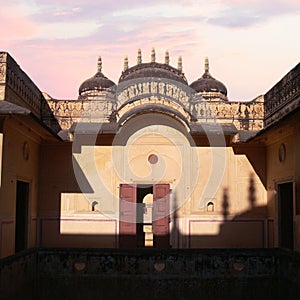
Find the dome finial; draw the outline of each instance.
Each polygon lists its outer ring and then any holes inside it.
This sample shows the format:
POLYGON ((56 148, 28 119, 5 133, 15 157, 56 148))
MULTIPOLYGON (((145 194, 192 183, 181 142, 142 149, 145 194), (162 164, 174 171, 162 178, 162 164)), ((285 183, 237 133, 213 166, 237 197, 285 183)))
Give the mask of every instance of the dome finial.
POLYGON ((98 58, 97 68, 98 72, 102 72, 102 60, 100 55, 98 58))
POLYGON ((169 59, 169 52, 170 51, 166 50, 165 55, 165 64, 169 65, 170 60, 169 59))
POLYGON ((182 58, 180 55, 178 58, 178 69, 181 73, 182 71, 182 58))
POLYGON ((152 48, 151 55, 151 62, 155 62, 155 50, 156 49, 152 48))
POLYGON ((125 72, 128 68, 128 56, 126 55, 124 59, 124 64, 123 71, 125 72))
POLYGON ((209 62, 208 57, 205 57, 205 73, 209 73, 209 62))
POLYGON ((142 62, 142 58, 141 49, 138 49, 137 64, 141 64, 142 62))

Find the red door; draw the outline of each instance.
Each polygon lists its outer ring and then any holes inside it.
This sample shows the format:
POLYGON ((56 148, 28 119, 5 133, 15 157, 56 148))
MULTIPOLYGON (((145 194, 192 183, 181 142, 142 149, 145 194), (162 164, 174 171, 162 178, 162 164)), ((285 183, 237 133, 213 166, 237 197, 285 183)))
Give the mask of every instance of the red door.
POLYGON ((136 185, 126 184, 120 184, 120 205, 119 210, 120 214, 119 219, 119 248, 135 248, 137 243, 136 236, 136 185))
POLYGON ((152 215, 153 220, 152 224, 153 236, 153 246, 156 248, 169 248, 169 225, 170 203, 169 205, 170 199, 170 184, 158 184, 153 186, 153 217, 152 215))

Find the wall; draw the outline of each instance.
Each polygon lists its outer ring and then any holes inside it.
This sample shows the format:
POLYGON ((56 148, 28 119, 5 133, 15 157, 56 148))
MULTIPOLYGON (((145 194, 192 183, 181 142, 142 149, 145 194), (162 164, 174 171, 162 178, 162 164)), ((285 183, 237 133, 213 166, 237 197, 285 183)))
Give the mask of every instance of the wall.
POLYGON ((253 161, 253 153, 261 153, 262 149, 249 146, 245 149, 236 149, 229 147, 224 148, 224 166, 219 162, 213 169, 211 164, 219 154, 212 155, 213 148, 202 148, 198 149, 200 160, 200 174, 199 179, 191 198, 190 211, 188 207, 185 214, 186 232, 189 236, 188 247, 268 247, 265 231, 267 227, 266 218, 266 191, 264 185, 264 179, 257 175, 264 172, 264 165, 260 165, 259 170, 256 167, 257 163, 264 155, 260 156, 256 154, 256 161, 253 161), (209 208, 208 203, 213 203, 214 207, 214 212, 209 208))
POLYGON ((39 242, 40 246, 55 247, 116 247, 117 243, 117 224, 115 220, 102 215, 98 212, 91 211, 91 205, 84 194, 90 195, 94 194, 92 188, 79 167, 76 175, 74 172, 72 147, 72 143, 64 143, 44 144, 41 148, 40 178, 39 209, 39 242), (81 187, 78 186, 77 179, 81 182, 81 187))
POLYGON ((41 109, 41 104, 43 100, 45 101, 41 92, 29 77, 20 67, 12 57, 6 52, 0 52, 0 100, 4 100, 18 105, 24 107, 28 108, 35 116, 40 117, 41 109))
POLYGON ((0 296, 2 300, 33 299, 37 299, 35 298, 37 279, 37 253, 35 248, 20 252, 14 255, 1 259, 0 260, 0 296))
POLYGON ((2 173, 0 193, 0 257, 4 257, 13 254, 15 250, 15 225, 16 203, 16 188, 17 180, 24 181, 29 183, 29 198, 28 221, 28 247, 32 247, 36 246, 36 240, 38 189, 38 183, 39 174, 38 170, 39 158, 39 147, 40 139, 33 129, 28 128, 25 123, 26 119, 21 119, 17 120, 12 117, 5 119, 3 130, 2 159, 2 173))
POLYGON ((50 247, 118 247, 119 187, 120 183, 149 184, 168 182, 172 188, 170 225, 171 235, 171 247, 194 248, 223 247, 269 247, 268 239, 267 200, 266 196, 264 154, 263 148, 254 146, 237 149, 230 147, 191 147, 187 139, 175 129, 165 126, 155 125, 152 129, 146 128, 130 135, 125 147, 117 143, 112 147, 100 145, 83 145, 77 149, 78 140, 71 143, 44 144, 41 149, 39 225, 40 231, 40 245, 50 247), (149 155, 155 153, 158 157, 158 161, 155 165, 148 162, 149 155), (207 202, 213 202, 213 211, 208 211, 207 202), (92 204, 96 200, 96 211, 92 211, 92 204))
POLYGON ((295 217, 294 215, 295 221, 295 249, 296 251, 300 251, 300 166, 300 155, 296 155, 300 153, 300 123, 296 122, 294 126, 294 136, 295 164, 295 217))
POLYGON ((298 299, 300 291, 298 283, 300 278, 300 258, 298 253, 276 249, 212 249, 198 250, 192 249, 172 250, 150 249, 123 250, 75 249, 55 249, 39 248, 0 260, 0 291, 1 299, 101 299, 133 298, 156 299, 200 299, 258 299, 298 299))
POLYGON ((280 127, 276 126, 267 132, 263 137, 267 146, 267 170, 268 208, 269 215, 274 221, 274 242, 275 246, 278 246, 278 224, 276 220, 278 219, 278 202, 277 185, 286 182, 292 182, 294 186, 294 211, 293 215, 294 229, 294 240, 295 250, 300 251, 300 214, 296 212, 296 203, 299 202, 299 175, 300 171, 299 166, 299 159, 298 154, 300 150, 299 141, 300 136, 299 121, 298 122, 299 113, 294 115, 282 122, 280 127), (284 159, 280 162, 279 155, 281 145, 284 145, 286 150, 284 159))

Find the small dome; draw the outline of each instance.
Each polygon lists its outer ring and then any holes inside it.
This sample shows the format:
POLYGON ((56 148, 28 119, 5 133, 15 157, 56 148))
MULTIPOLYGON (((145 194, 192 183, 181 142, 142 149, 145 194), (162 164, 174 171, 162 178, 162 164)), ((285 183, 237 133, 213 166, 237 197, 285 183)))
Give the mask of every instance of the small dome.
POLYGON ((100 56, 98 59, 98 63, 97 67, 98 71, 97 72, 94 76, 86 80, 80 85, 79 90, 79 95, 85 94, 87 92, 103 91, 115 85, 115 83, 106 77, 102 72, 102 61, 100 56))
POLYGON ((119 83, 127 80, 131 80, 139 78, 153 77, 174 80, 182 83, 187 85, 187 81, 182 71, 182 62, 181 57, 179 61, 181 67, 177 69, 169 65, 169 55, 167 50, 166 52, 165 63, 159 63, 155 62, 155 51, 156 50, 152 49, 151 58, 151 62, 147 63, 142 63, 141 53, 139 48, 137 63, 135 66, 128 68, 128 59, 126 56, 124 63, 124 70, 119 80, 119 83))
POLYGON ((197 92, 218 92, 224 95, 225 96, 227 96, 227 89, 223 83, 217 80, 209 74, 209 65, 207 57, 205 60, 205 72, 202 76, 202 77, 190 84, 190 87, 194 89, 197 92))

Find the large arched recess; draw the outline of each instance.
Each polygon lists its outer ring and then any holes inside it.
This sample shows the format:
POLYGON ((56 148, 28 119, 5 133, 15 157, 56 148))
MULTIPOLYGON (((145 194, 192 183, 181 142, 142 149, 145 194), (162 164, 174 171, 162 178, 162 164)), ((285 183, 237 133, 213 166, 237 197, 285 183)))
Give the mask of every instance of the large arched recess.
POLYGON ((140 130, 149 126, 156 125, 161 125, 169 127, 175 129, 181 133, 186 137, 189 142, 191 146, 194 146, 194 142, 189 132, 189 124, 187 119, 181 114, 177 111, 169 107, 165 107, 157 105, 155 106, 151 105, 150 107, 146 107, 133 109, 128 112, 121 117, 118 123, 118 130, 114 139, 113 144, 122 146, 126 145, 129 138, 135 133, 140 130))
POLYGON ((188 200, 196 184, 199 173, 197 154, 191 147, 193 140, 189 133, 189 124, 187 119, 177 111, 168 106, 150 105, 143 105, 129 110, 120 117, 118 124, 118 131, 114 139, 112 157, 114 161, 113 165, 118 175, 120 196, 119 205, 119 247, 135 248, 137 244, 142 245, 145 238, 143 234, 143 222, 138 222, 138 216, 143 215, 144 207, 140 195, 143 188, 150 189, 153 193, 153 209, 151 226, 153 235, 153 247, 162 248, 168 248, 170 243, 170 215, 188 200), (158 159, 154 163, 150 162, 149 157, 154 154, 158 159))

